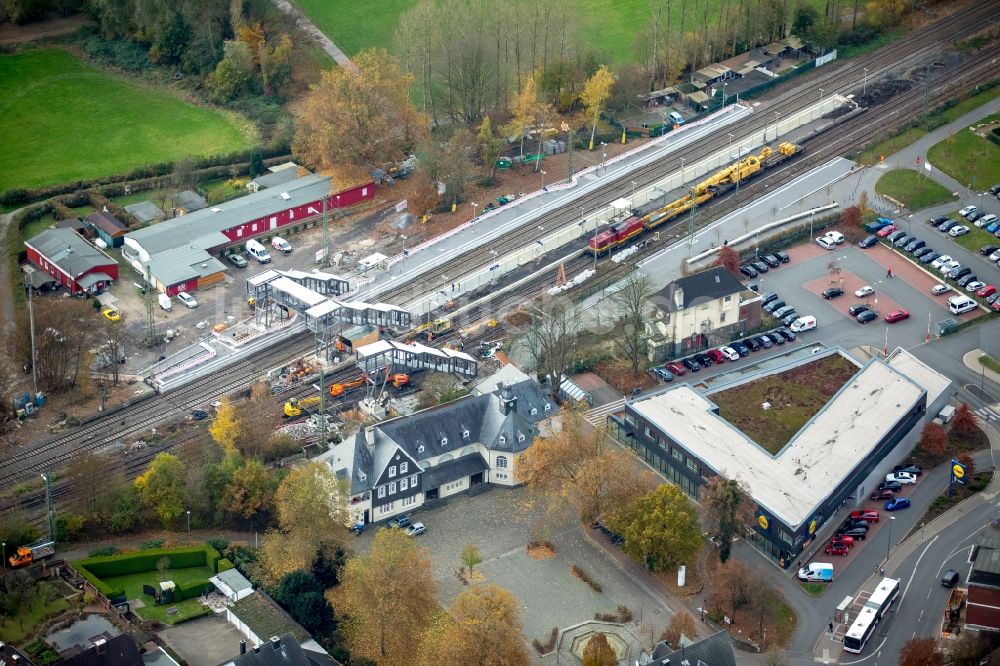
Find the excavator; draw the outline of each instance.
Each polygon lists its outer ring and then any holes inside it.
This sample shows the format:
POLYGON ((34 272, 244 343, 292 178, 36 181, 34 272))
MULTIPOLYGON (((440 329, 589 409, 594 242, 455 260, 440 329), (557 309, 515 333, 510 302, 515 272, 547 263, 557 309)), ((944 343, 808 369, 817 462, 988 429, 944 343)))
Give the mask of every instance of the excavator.
POLYGON ((285 403, 283 409, 285 417, 290 418, 301 416, 304 411, 308 411, 308 408, 319 403, 321 399, 317 396, 300 399, 296 398, 292 398, 285 403))
POLYGON ((363 373, 357 378, 349 382, 344 383, 332 384, 329 390, 332 397, 339 397, 352 390, 361 386, 367 382, 367 375, 363 373))
POLYGON ((410 333, 407 339, 411 342, 420 338, 421 336, 425 336, 428 342, 432 342, 436 336, 442 335, 452 330, 452 323, 450 319, 445 318, 441 318, 433 321, 422 324, 414 328, 410 333))

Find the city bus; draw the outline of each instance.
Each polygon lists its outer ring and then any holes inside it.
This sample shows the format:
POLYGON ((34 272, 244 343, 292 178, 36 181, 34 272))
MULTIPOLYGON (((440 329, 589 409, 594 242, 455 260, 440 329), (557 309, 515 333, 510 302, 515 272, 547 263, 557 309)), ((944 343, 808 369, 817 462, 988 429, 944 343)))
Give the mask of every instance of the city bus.
POLYGON ((844 652, 861 653, 866 643, 874 632, 875 628, 888 611, 890 607, 899 594, 900 581, 886 577, 882 579, 865 604, 844 638, 843 645, 844 652))

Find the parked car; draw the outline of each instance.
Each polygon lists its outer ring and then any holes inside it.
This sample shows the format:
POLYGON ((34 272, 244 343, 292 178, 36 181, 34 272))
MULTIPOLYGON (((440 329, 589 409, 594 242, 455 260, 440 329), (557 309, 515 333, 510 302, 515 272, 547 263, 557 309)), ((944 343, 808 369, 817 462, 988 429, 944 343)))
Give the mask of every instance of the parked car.
POLYGON ((731 361, 737 361, 740 359, 740 355, 733 347, 725 346, 719 349, 719 350, 727 360, 731 361))
POLYGON ((857 540, 865 540, 867 536, 867 528, 858 527, 849 529, 845 528, 841 528, 836 532, 837 536, 849 536, 857 540))
POLYGON ((862 312, 869 310, 869 306, 866 304, 853 304, 848 310, 850 315, 855 317, 862 312))
POLYGON ((686 368, 692 372, 697 372, 701 370, 701 365, 693 358, 688 358, 682 359, 682 364, 686 368))
POLYGON ((822 292, 822 298, 829 300, 843 295, 844 292, 842 288, 836 287, 831 287, 822 292))
POLYGON ((772 315, 777 318, 782 318, 788 314, 796 309, 792 306, 785 305, 772 311, 772 315))
POLYGON ((966 216, 969 221, 974 223, 984 216, 984 213, 978 211, 974 211, 966 216))
POLYGON ((682 376, 688 373, 683 365, 677 362, 671 362, 664 366, 669 372, 676 376, 682 376))
POLYGON ((918 238, 914 238, 906 245, 905 250, 909 253, 913 253, 917 250, 922 249, 926 245, 925 241, 918 238))
POLYGON ((896 482, 905 485, 912 485, 917 483, 917 475, 908 472, 904 472, 895 472, 887 474, 885 478, 885 482, 896 482))
MULTIPOLYGON (((782 259, 781 255, 785 253, 776 252, 766 255, 779 263, 786 263, 788 259, 782 259)), ((787 257, 787 255, 784 256, 787 257)))
POLYGON ((958 583, 960 579, 960 574, 954 570, 950 569, 945 571, 941 579, 941 585, 947 588, 954 588, 958 583))
POLYGON ((893 242, 894 247, 899 248, 903 248, 914 238, 908 235, 904 233, 904 234, 896 238, 893 242))
POLYGON ((847 536, 835 536, 831 538, 831 544, 838 545, 843 545, 849 548, 854 546, 855 542, 853 537, 847 536))
POLYGON ((756 278, 758 275, 757 271, 749 265, 741 265, 739 271, 744 275, 750 278, 756 278))
POLYGON ((855 296, 859 297, 863 297, 871 294, 874 292, 874 288, 870 285, 866 285, 861 287, 855 291, 855 296))
POLYGON ((787 341, 779 332, 775 331, 765 335, 764 337, 766 337, 770 339, 773 345, 782 345, 787 341))
POLYGON ((939 269, 945 264, 952 261, 952 257, 946 254, 940 256, 931 263, 931 267, 935 269, 939 269))
POLYGON ((928 220, 928 223, 935 226, 940 224, 950 219, 946 216, 939 216, 928 220))
POLYGON ((987 257, 997 251, 1000 247, 993 245, 987 245, 982 247, 979 251, 980 254, 987 257))
POLYGON ((782 263, 789 263, 790 257, 786 252, 782 251, 777 251, 773 253, 782 263))
POLYGON ((830 543, 825 547, 824 552, 829 555, 834 555, 845 556, 849 554, 849 549, 847 545, 841 544, 830 543))
POLYGON ((760 274, 766 273, 769 269, 768 265, 761 261, 754 261, 749 264, 760 274))
POLYGON ((885 321, 888 323, 894 323, 905 320, 910 316, 909 312, 903 309, 895 310, 890 312, 885 315, 885 321))
POLYGON ((796 340, 797 334, 786 327, 782 327, 784 328, 777 329, 777 333, 781 335, 786 341, 790 342, 796 340))
POLYGON ((844 521, 843 528, 848 530, 856 528, 860 528, 865 530, 867 532, 870 528, 869 522, 865 520, 861 519, 855 519, 849 518, 844 521))
POLYGON ((694 360, 698 362, 700 366, 704 367, 708 367, 712 365, 713 361, 711 357, 705 353, 698 353, 693 356, 694 360))
POLYGON ((987 287, 986 283, 981 281, 977 279, 968 282, 963 286, 967 292, 977 292, 981 289, 987 287))
POLYGON ((890 500, 894 498, 894 491, 886 489, 881 489, 875 491, 870 494, 870 499, 874 501, 890 500))
POLYGON ((986 303, 991 305, 997 301, 1000 296, 1000 290, 990 295, 985 298, 986 303))
POLYGON ((992 296, 997 293, 997 287, 993 285, 987 285, 980 288, 977 292, 977 296, 981 298, 987 298, 992 296))
POLYGON ((775 292, 769 292, 761 296, 761 303, 762 307, 778 299, 778 294, 775 292))
POLYGON ((101 314, 102 312, 103 317, 111 321, 116 322, 121 320, 121 315, 119 310, 113 307, 109 306, 102 309, 101 314))
POLYGON ((734 350, 742 357, 748 356, 750 350, 746 345, 741 342, 732 342, 729 346, 734 350))
POLYGON ((998 217, 994 214, 987 214, 976 221, 976 226, 982 228, 987 227, 997 221, 998 217))
POLYGON ((959 265, 954 268, 948 273, 948 277, 954 280, 957 280, 971 273, 972 269, 970 267, 959 265))
POLYGON ((196 299, 186 292, 185 291, 181 291, 176 294, 177 299, 184 305, 189 308, 193 309, 198 307, 198 303, 196 299))
POLYGON ((780 264, 780 260, 776 259, 769 255, 765 255, 760 257, 760 261, 767 265, 768 267, 773 268, 777 268, 780 264))
POLYGON ((971 213, 979 209, 974 205, 970 205, 963 208, 958 211, 960 216, 967 217, 971 213))
POLYGON ((659 366, 652 369, 655 376, 659 378, 665 382, 670 382, 674 380, 674 375, 665 368, 659 366))
POLYGON ((714 363, 718 364, 722 363, 726 360, 726 357, 720 349, 711 349, 706 352, 712 359, 714 363))
POLYGON ((931 293, 935 295, 940 295, 946 293, 950 291, 950 287, 945 284, 940 283, 931 288, 931 293))
POLYGON ((962 225, 958 225, 951 228, 948 232, 950 236, 954 237, 958 237, 966 234, 970 231, 968 226, 962 225))
POLYGON ((411 536, 415 536, 420 535, 425 533, 426 531, 425 525, 421 522, 411 524, 406 530, 406 533, 411 536))
POLYGON ((950 231, 953 227, 958 226, 958 221, 950 219, 943 223, 938 226, 939 231, 946 232, 950 231))
POLYGON ((791 312, 784 316, 781 320, 784 326, 793 326, 793 322, 800 318, 798 314, 794 309, 791 312))
POLYGON ((777 298, 779 299, 772 300, 763 307, 764 311, 771 313, 778 309, 785 307, 786 304, 784 300, 777 298))
POLYGON ((880 484, 878 490, 889 490, 894 492, 898 492, 902 489, 902 485, 896 481, 886 481, 881 483, 880 484))
POLYGON ((969 283, 979 281, 977 276, 973 273, 970 272, 957 278, 956 281, 957 285, 963 287, 967 287, 969 283))
POLYGON ((850 517, 854 520, 863 520, 869 522, 879 522, 879 513, 875 510, 857 510, 851 512, 850 517))
POLYGON ((908 463, 895 466, 894 465, 893 472, 905 472, 913 474, 919 477, 922 473, 922 468, 915 464, 911 463, 908 463))
POLYGON ((759 335, 755 339, 764 349, 768 349, 773 346, 773 342, 768 336, 764 335, 759 335))
POLYGON ((960 261, 956 260, 950 260, 940 266, 939 270, 941 274, 947 276, 954 270, 961 267, 960 261))
POLYGON ((245 258, 240 254, 227 254, 227 259, 230 263, 239 268, 246 268, 248 264, 245 258))
POLYGON ((873 246, 878 242, 878 238, 874 235, 870 235, 861 240, 858 244, 863 249, 869 248, 873 246))
POLYGON ((897 228, 893 225, 889 225, 884 227, 877 232, 876 236, 880 238, 887 238, 891 234, 896 232, 897 228))
POLYGON ((998 249, 988 256, 989 260, 995 262, 1000 261, 1000 249, 998 249))
POLYGON ((394 517, 386 525, 390 528, 408 528, 411 524, 411 519, 409 515, 402 515, 394 517))
POLYGON ((865 310, 860 313, 855 317, 858 322, 862 324, 866 324, 877 319, 878 317, 877 313, 873 311, 869 310, 865 310))
POLYGON ((930 264, 941 256, 938 252, 932 250, 925 254, 920 257, 920 263, 926 264, 930 264))
POLYGON ((883 508, 887 511, 894 511, 907 508, 911 506, 911 500, 905 497, 898 498, 895 498, 887 502, 883 508))
POLYGON ((746 345, 752 353, 760 350, 763 346, 754 338, 747 338, 741 342, 746 345))
POLYGON ((934 253, 934 250, 929 247, 925 246, 917 249, 912 253, 915 258, 921 258, 928 254, 934 253))

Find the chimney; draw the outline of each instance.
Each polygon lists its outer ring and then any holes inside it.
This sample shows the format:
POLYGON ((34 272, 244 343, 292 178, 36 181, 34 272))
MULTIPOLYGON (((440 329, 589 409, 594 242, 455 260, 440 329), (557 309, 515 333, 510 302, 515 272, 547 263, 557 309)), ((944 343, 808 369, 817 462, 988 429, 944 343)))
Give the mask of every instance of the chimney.
POLYGON ((106 643, 107 643, 106 639, 101 638, 94 642, 94 646, 98 655, 103 655, 106 651, 106 643))
POLYGON ((367 445, 370 449, 374 447, 375 443, 375 435, 374 426, 365 426, 365 438, 367 445))
POLYGON ((272 636, 270 639, 271 644, 273 649, 278 650, 281 646, 281 642, 279 636, 272 636))
POLYGON ((247 648, 245 640, 241 640, 240 643, 240 649, 239 654, 242 655, 246 654, 246 648, 247 648))
POLYGON ((253 651, 254 654, 259 654, 260 650, 260 646, 258 645, 256 646, 254 646, 253 651))

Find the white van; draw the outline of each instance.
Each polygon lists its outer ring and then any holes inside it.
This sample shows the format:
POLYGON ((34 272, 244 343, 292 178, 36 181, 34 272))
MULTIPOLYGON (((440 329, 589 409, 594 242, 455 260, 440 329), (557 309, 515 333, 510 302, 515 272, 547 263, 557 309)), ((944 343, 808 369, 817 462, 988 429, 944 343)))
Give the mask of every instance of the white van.
POLYGON ((164 310, 168 312, 172 310, 172 303, 171 299, 167 294, 163 293, 158 293, 158 302, 160 307, 164 310))
POLYGON ((280 251, 284 254, 290 254, 292 251, 292 247, 286 240, 279 236, 275 236, 271 242, 272 248, 280 251))
POLYGON ((828 582, 832 581, 834 572, 833 565, 829 563, 813 562, 804 567, 800 568, 798 574, 798 578, 803 581, 828 582))
POLYGON ((946 405, 940 410, 938 415, 932 420, 939 425, 944 425, 950 423, 954 416, 956 409, 951 405, 946 405))
POLYGON ((255 259, 262 264, 269 263, 271 258, 266 248, 256 240, 248 240, 246 246, 246 251, 247 255, 255 259))
POLYGON ((671 111, 668 115, 670 122, 675 125, 683 125, 685 121, 683 117, 676 111, 671 111))
POLYGON ((964 295, 958 295, 950 298, 949 301, 949 309, 951 313, 956 315, 965 313, 971 311, 977 307, 976 301, 969 297, 964 295))
POLYGON ((790 326, 790 330, 796 333, 812 330, 816 328, 817 324, 816 318, 813 316, 803 316, 792 322, 790 326))

